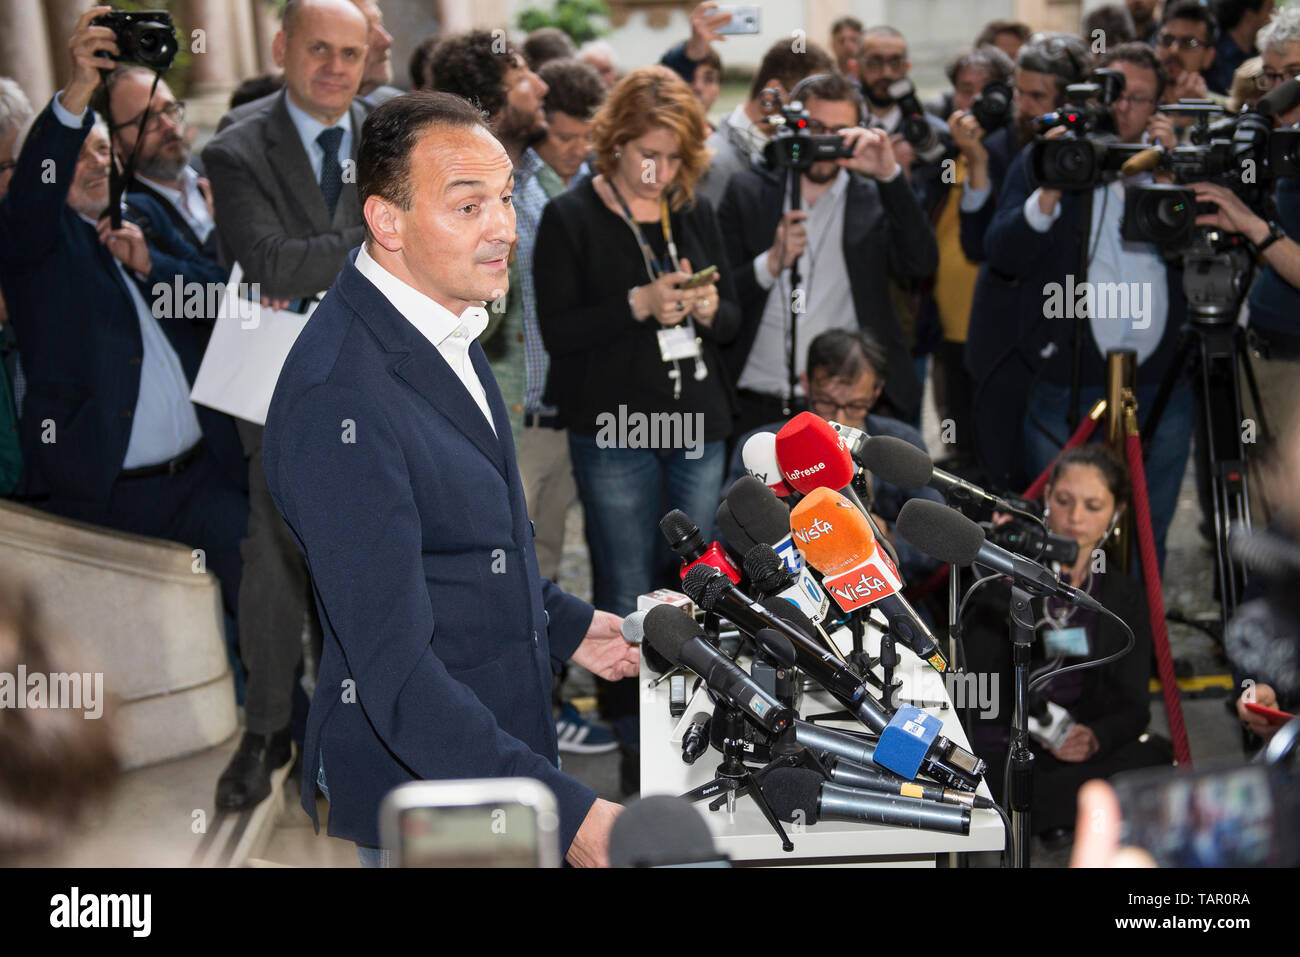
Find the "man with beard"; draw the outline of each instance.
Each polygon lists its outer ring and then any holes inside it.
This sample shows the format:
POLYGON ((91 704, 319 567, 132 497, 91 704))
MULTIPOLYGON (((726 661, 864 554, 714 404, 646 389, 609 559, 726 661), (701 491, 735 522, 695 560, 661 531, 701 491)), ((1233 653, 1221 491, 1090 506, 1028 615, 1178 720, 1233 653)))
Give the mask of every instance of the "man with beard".
MULTIPOLYGON (((890 135, 895 155, 909 181, 914 180, 916 167, 926 165, 937 169, 937 160, 925 160, 916 156, 913 146, 903 138, 900 128, 903 120, 902 112, 895 99, 890 93, 890 87, 910 74, 911 64, 904 36, 894 28, 886 26, 874 26, 862 33, 857 72, 860 86, 868 107, 867 126, 883 130, 890 135)), ((948 139, 948 129, 943 120, 928 114, 922 114, 940 139, 948 139)))
MULTIPOLYGON (((1209 98, 1222 104, 1226 101, 1225 95, 1209 92, 1203 71, 1208 71, 1215 60, 1218 25, 1213 13, 1196 0, 1180 0, 1166 5, 1155 47, 1155 51, 1168 77, 1168 83, 1162 98, 1162 103, 1175 103, 1184 98, 1200 99, 1209 98)), ((1195 119, 1188 117, 1178 119, 1178 126, 1190 126, 1195 119)))
POLYGON ((428 68, 434 90, 457 94, 486 112, 489 126, 504 148, 515 170, 513 201, 518 221, 518 243, 510 271, 509 299, 502 288, 489 309, 489 324, 480 339, 502 392, 516 443, 520 443, 525 422, 525 395, 528 385, 525 323, 537 321, 532 286, 532 251, 541 212, 549 199, 564 189, 555 177, 547 177, 545 165, 533 148, 547 137, 548 126, 542 101, 549 89, 514 46, 484 29, 446 37, 434 50, 428 68))
POLYGON ((921 391, 901 326, 889 298, 888 273, 919 278, 932 274, 938 261, 934 235, 895 155, 893 144, 883 131, 862 129, 862 99, 851 81, 836 73, 809 82, 801 92, 813 134, 838 134, 854 147, 853 157, 815 163, 801 176, 802 209, 788 210, 783 171, 751 170, 732 175, 719 212, 719 222, 743 314, 742 329, 723 355, 738 386, 740 411, 736 434, 788 416, 803 394, 801 383, 808 342, 833 327, 870 332, 886 351, 890 372, 883 389, 882 405, 910 417, 920 407, 921 391), (798 261, 803 284, 793 337, 790 330, 792 295, 789 269, 798 261))
POLYGON ((191 130, 185 122, 185 104, 177 101, 165 80, 160 80, 151 100, 149 94, 155 78, 154 72, 142 66, 120 66, 107 77, 95 104, 96 111, 107 119, 112 133, 112 144, 120 162, 125 163, 134 152, 133 179, 127 186, 126 193, 143 193, 160 203, 173 225, 190 244, 215 261, 218 257, 210 183, 191 167, 191 130), (142 134, 141 119, 147 109, 142 134))

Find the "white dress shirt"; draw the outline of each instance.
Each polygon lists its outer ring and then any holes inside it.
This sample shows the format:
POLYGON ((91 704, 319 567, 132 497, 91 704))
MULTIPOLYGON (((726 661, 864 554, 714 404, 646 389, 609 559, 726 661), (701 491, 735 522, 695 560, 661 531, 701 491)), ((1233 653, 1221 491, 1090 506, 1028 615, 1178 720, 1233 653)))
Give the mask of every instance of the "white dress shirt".
POLYGON ((141 175, 137 173, 135 178, 141 182, 147 184, 161 195, 177 210, 201 242, 205 242, 214 226, 214 222, 203 196, 198 187, 198 175, 192 168, 185 166, 181 173, 182 188, 178 190, 141 175))
POLYGON ((484 388, 469 356, 469 348, 488 325, 487 309, 472 306, 458 317, 432 299, 392 274, 372 258, 363 243, 357 256, 356 267, 423 336, 436 348, 477 404, 495 435, 496 431, 484 388))
MULTIPOLYGON (((284 95, 288 112, 307 154, 316 183, 320 183, 325 149, 317 142, 317 137, 328 127, 295 105, 286 90, 284 95)), ((353 133, 349 106, 334 126, 343 129, 338 151, 338 161, 342 167, 351 160, 353 133)))

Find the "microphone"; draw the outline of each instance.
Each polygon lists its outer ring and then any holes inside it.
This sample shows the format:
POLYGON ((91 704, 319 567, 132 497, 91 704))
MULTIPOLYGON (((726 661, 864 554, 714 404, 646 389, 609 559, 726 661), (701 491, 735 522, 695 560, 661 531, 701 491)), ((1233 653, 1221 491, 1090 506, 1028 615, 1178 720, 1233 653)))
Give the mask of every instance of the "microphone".
MULTIPOLYGON (((745 532, 745 536, 755 544, 762 543, 769 545, 776 551, 789 571, 795 574, 803 568, 804 560, 791 538, 789 522, 789 508, 767 487, 751 476, 742 476, 728 490, 725 501, 731 517, 745 532)), ((752 545, 737 554, 746 555, 752 550, 752 545)))
POLYGON ((788 498, 793 494, 792 489, 786 484, 782 471, 779 466, 775 446, 776 434, 768 431, 754 433, 746 442, 742 449, 742 462, 747 472, 769 489, 779 498, 788 498))
POLYGON ((719 543, 711 542, 706 545, 699 529, 685 513, 678 509, 671 509, 660 521, 659 526, 670 547, 683 561, 680 574, 684 578, 688 570, 696 564, 705 564, 716 569, 738 583, 741 578, 741 572, 719 543))
POLYGON ((913 498, 903 505, 896 526, 900 534, 922 552, 942 562, 963 566, 980 564, 1013 579, 1016 585, 1037 596, 1059 598, 1103 614, 1109 614, 1096 600, 1086 593, 1061 581, 1056 574, 1036 562, 986 541, 981 527, 955 510, 936 502, 913 498))
MULTIPOLYGON (((685 612, 667 605, 659 605, 648 612, 645 621, 645 637, 647 642, 672 663, 683 665, 698 674, 710 688, 730 701, 739 710, 770 734, 779 734, 797 716, 758 685, 751 676, 706 641, 703 629, 685 612)), ((724 576, 707 566, 699 565, 690 574, 695 574, 697 569, 726 581, 724 576)))
POLYGON ((917 798, 877 794, 828 782, 815 770, 795 767, 777 767, 763 778, 762 790, 776 816, 784 821, 815 824, 821 819, 870 823, 967 835, 970 829, 970 808, 939 804, 917 798))
POLYGON ((800 569, 798 575, 792 575, 786 568, 780 557, 770 545, 758 543, 744 556, 743 565, 746 574, 762 597, 774 597, 787 600, 797 607, 815 623, 819 624, 826 620, 829 609, 829 602, 825 593, 806 567, 800 569))
POLYGON ((869 439, 864 446, 864 460, 875 475, 903 489, 930 487, 941 493, 950 502, 962 504, 982 504, 1004 511, 1017 511, 1010 503, 959 477, 933 466, 932 460, 924 451, 901 439, 890 436, 877 436, 869 439))
POLYGON ((710 739, 710 724, 713 716, 706 712, 699 712, 692 717, 691 722, 683 736, 682 749, 682 757, 684 762, 689 765, 694 763, 697 758, 708 750, 710 739))
POLYGON ((623 618, 620 628, 623 637, 629 644, 641 645, 644 635, 644 620, 649 610, 639 610, 631 613, 623 618))
POLYGON ((1284 81, 1260 99, 1255 106, 1255 111, 1266 117, 1273 118, 1279 114, 1286 113, 1300 103, 1300 79, 1294 77, 1284 81))
POLYGON ((913 781, 908 781, 893 773, 879 768, 860 765, 831 754, 823 763, 833 782, 842 786, 872 791, 881 791, 902 796, 974 808, 991 809, 995 802, 971 792, 962 792, 913 781))
POLYGON ((809 564, 824 574, 823 586, 844 612, 852 612, 871 605, 877 606, 887 618, 891 632, 940 672, 946 669, 947 663, 930 631, 907 600, 901 595, 902 583, 894 563, 876 546, 877 541, 857 510, 840 494, 824 487, 806 496, 791 513, 791 526, 809 564))
POLYGON ((680 797, 665 795, 655 795, 630 802, 614 823, 609 834, 609 856, 612 867, 728 866, 726 858, 718 853, 709 827, 695 807, 680 797))

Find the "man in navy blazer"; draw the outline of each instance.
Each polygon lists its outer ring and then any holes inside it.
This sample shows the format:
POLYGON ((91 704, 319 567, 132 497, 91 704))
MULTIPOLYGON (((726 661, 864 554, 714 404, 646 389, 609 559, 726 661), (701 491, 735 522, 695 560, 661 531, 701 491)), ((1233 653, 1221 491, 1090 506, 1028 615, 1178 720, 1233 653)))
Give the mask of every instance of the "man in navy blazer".
POLYGON ((451 94, 422 91, 388 101, 366 120, 357 179, 369 237, 348 263, 308 323, 284 365, 268 415, 262 448, 270 492, 306 558, 326 638, 303 750, 303 806, 314 819, 318 784, 330 802, 329 834, 358 842, 363 863, 378 863, 378 805, 391 788, 412 780, 523 776, 545 782, 559 799, 561 844, 573 864, 604 864, 616 806, 560 772, 550 694, 552 667, 568 658, 612 680, 637 674, 640 654, 618 633, 621 620, 566 594, 539 576, 506 408, 476 336, 487 324, 483 304, 507 283, 509 247, 515 238, 510 159, 472 106, 451 94))
POLYGON ((147 244, 140 228, 126 219, 118 231, 100 216, 108 200, 109 140, 87 105, 100 80, 95 49, 116 51, 111 29, 88 26, 94 11, 84 15, 73 38, 74 77, 35 120, 20 153, 12 185, 0 205, 0 281, 17 336, 28 385, 20 426, 26 494, 38 505, 67 516, 136 533, 173 539, 203 549, 203 564, 219 576, 228 612, 234 612, 242 565, 238 546, 248 511, 238 480, 243 459, 229 419, 189 402, 189 391, 201 357, 194 333, 175 292, 177 285, 219 283, 225 278, 175 231, 162 209, 143 196, 138 209, 152 218, 167 249, 147 244))

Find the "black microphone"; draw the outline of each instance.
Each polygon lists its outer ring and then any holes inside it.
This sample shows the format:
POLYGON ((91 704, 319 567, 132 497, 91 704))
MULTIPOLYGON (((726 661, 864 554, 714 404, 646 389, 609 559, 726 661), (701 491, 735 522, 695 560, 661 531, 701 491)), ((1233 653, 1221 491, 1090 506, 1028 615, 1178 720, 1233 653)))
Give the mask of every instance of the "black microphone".
POLYGON ((740 581, 742 573, 718 542, 706 543, 699 529, 685 513, 678 509, 673 509, 664 515, 659 524, 662 532, 669 546, 682 560, 680 575, 684 577, 688 569, 696 564, 706 564, 715 568, 736 582, 740 581))
POLYGON ((877 766, 864 766, 832 755, 822 762, 831 777, 832 782, 842 786, 871 791, 877 791, 925 800, 974 808, 988 809, 994 807, 994 802, 972 792, 964 792, 908 780, 877 766))
MULTIPOLYGON (((755 682, 751 676, 706 641, 704 632, 691 616, 680 609, 667 605, 658 605, 648 611, 644 624, 645 640, 671 662, 683 665, 698 674, 712 690, 726 698, 738 709, 770 734, 777 734, 784 730, 796 716, 755 682)), ((725 577, 707 566, 696 566, 726 581, 725 577)))
POLYGON ((876 436, 868 439, 863 446, 862 453, 864 464, 877 476, 903 489, 930 487, 943 494, 948 501, 960 504, 983 504, 1002 511, 1015 511, 1014 507, 1003 499, 955 475, 934 467, 932 460, 925 452, 904 440, 890 436, 876 436))
POLYGON ((828 782, 815 770, 795 767, 777 767, 764 776, 761 789, 776 816, 785 821, 814 825, 821 819, 869 823, 928 830, 964 835, 969 834, 971 810, 967 807, 942 804, 917 798, 873 793, 828 782))
POLYGON ((1279 114, 1286 113, 1300 103, 1300 79, 1293 77, 1282 82, 1258 101, 1255 106, 1255 111, 1266 117, 1273 118, 1279 114))
POLYGON ((830 608, 829 600, 820 585, 807 569, 802 569, 796 575, 791 573, 775 550, 767 543, 758 543, 744 555, 742 565, 753 586, 763 598, 774 597, 791 602, 813 621, 819 624, 827 619, 830 608))
POLYGON ((1037 596, 1059 598, 1104 614, 1108 614, 1098 602, 1086 593, 1061 581, 1056 574, 1036 562, 988 542, 980 526, 953 509, 936 502, 913 498, 905 503, 900 512, 896 526, 900 534, 922 552, 940 561, 962 566, 980 564, 1013 579, 1018 586, 1037 596))
POLYGON ((688 765, 693 764, 696 759, 708 749, 710 741, 710 725, 712 716, 706 712, 699 712, 692 717, 691 722, 683 736, 682 749, 683 761, 688 765))
POLYGON ((717 852, 710 829, 700 813, 693 805, 677 796, 656 795, 632 801, 614 822, 609 838, 609 854, 611 867, 656 867, 702 865, 727 866, 726 859, 717 852))
MULTIPOLYGON (((790 525, 790 510, 766 485, 752 476, 743 476, 734 483, 726 494, 725 502, 731 517, 752 544, 766 544, 772 547, 791 572, 797 572, 804 563, 793 540, 790 525)), ((743 556, 752 550, 752 546, 737 553, 743 556)))

